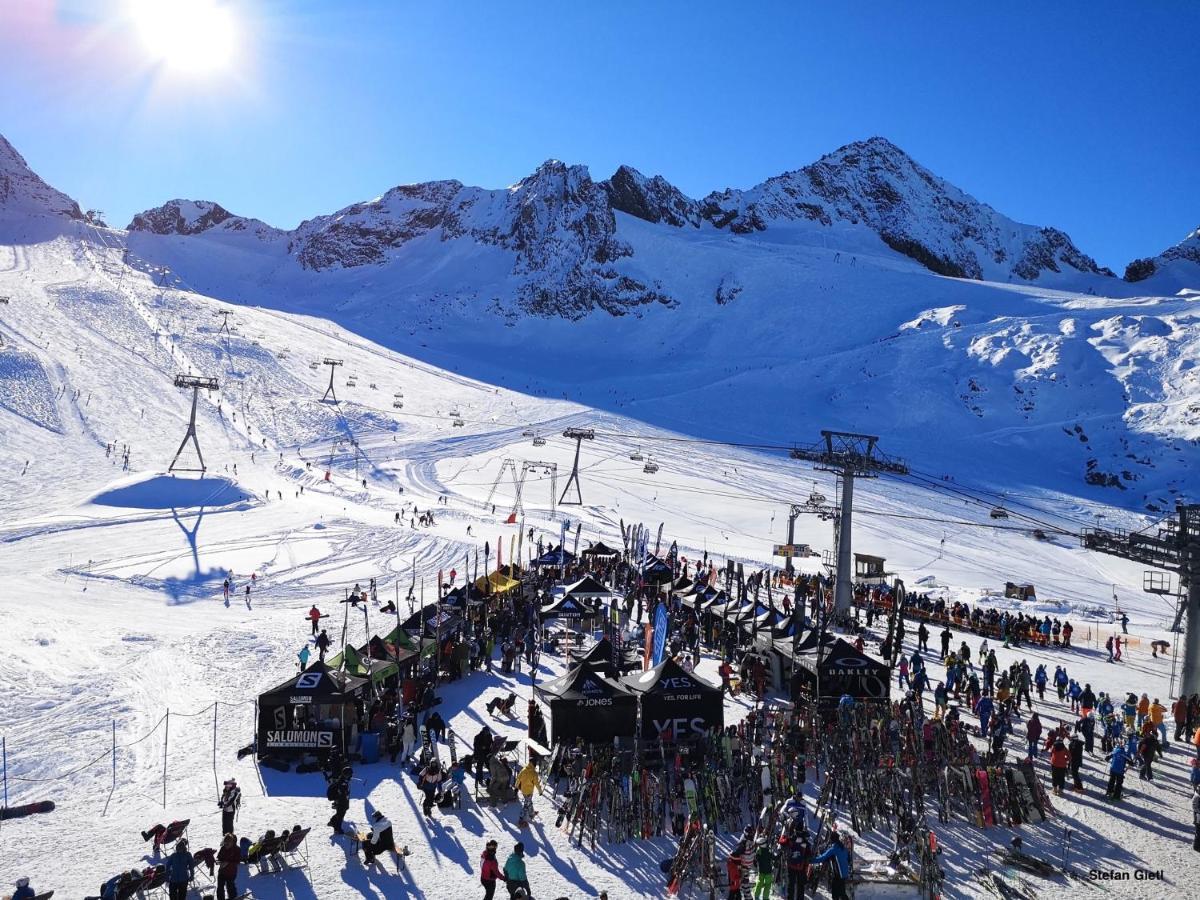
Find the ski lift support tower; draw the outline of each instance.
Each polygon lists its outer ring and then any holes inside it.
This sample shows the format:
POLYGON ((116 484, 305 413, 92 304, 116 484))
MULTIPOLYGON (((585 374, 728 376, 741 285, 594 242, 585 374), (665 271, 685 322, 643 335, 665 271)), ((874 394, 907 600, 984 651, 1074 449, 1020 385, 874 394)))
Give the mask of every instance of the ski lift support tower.
POLYGON ((330 380, 326 391, 322 398, 321 403, 332 397, 334 404, 338 403, 334 387, 334 383, 336 367, 344 364, 342 360, 329 358, 327 357, 322 360, 322 364, 330 367, 330 380))
POLYGON ((1085 548, 1176 573, 1181 589, 1186 587, 1185 609, 1187 621, 1179 695, 1188 695, 1200 691, 1200 504, 1187 504, 1177 501, 1174 516, 1160 521, 1152 534, 1147 530, 1132 532, 1116 529, 1086 529, 1083 534, 1083 544, 1085 548))
POLYGON ((863 434, 822 430, 822 441, 810 446, 793 448, 790 454, 792 458, 814 463, 817 470, 832 472, 842 477, 841 506, 837 545, 837 559, 834 610, 835 617, 845 617, 851 613, 853 592, 853 563, 851 539, 854 478, 876 478, 881 471, 906 476, 909 471, 907 464, 900 460, 880 453, 876 448, 878 437, 863 434))
POLYGON ((558 501, 560 506, 565 505, 583 505, 579 477, 579 465, 581 444, 583 440, 594 440, 595 434, 594 429, 568 428, 563 432, 563 436, 576 442, 573 465, 562 494, 558 501), (576 501, 567 501, 566 497, 573 483, 576 490, 576 501))
POLYGON ((196 415, 199 389, 218 390, 218 382, 216 378, 210 377, 177 374, 174 379, 174 385, 179 388, 192 388, 193 394, 189 423, 183 439, 167 471, 188 471, 204 473, 206 470, 196 432, 196 415), (189 439, 193 442, 198 458, 199 468, 192 468, 176 467, 180 456, 189 439))

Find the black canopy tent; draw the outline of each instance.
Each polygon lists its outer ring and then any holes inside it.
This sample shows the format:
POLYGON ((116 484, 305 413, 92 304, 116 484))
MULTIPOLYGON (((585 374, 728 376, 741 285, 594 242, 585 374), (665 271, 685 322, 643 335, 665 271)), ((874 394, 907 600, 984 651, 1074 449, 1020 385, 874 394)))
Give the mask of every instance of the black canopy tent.
POLYGON ((579 553, 583 557, 589 557, 595 560, 609 560, 614 559, 620 555, 620 551, 609 547, 602 542, 598 541, 579 553))
POLYGON ((836 638, 822 647, 819 654, 815 640, 811 646, 796 649, 793 661, 793 692, 798 689, 816 696, 820 706, 834 706, 843 695, 849 695, 857 701, 885 701, 889 698, 890 670, 886 664, 859 651, 844 639, 836 638))
POLYGON ((588 663, 581 663, 559 678, 534 686, 535 696, 550 709, 550 735, 554 742, 572 742, 579 739, 589 742, 611 742, 614 737, 632 737, 636 732, 637 698, 622 685, 608 678, 588 663))
POLYGON ((594 618, 602 613, 597 602, 564 594, 542 608, 539 613, 539 617, 543 620, 558 618, 585 619, 594 618))
POLYGON ((711 729, 723 729, 723 693, 721 688, 685 670, 671 658, 667 658, 657 666, 644 672, 626 677, 623 683, 641 696, 641 736, 643 740, 661 740, 668 742, 699 738, 711 729))
POLYGON ((572 665, 577 662, 589 664, 608 677, 615 678, 627 672, 641 669, 644 655, 635 648, 626 647, 617 659, 614 653, 615 647, 607 637, 603 637, 587 651, 577 656, 570 653, 572 665))
POLYGON ((352 741, 357 715, 357 701, 368 681, 331 669, 323 662, 318 661, 280 685, 260 695, 258 699, 258 752, 260 756, 298 755, 327 752, 336 748, 345 753, 352 741))
POLYGON ((674 571, 668 563, 657 557, 651 555, 640 569, 642 580, 648 584, 661 585, 672 583, 674 579, 674 571))

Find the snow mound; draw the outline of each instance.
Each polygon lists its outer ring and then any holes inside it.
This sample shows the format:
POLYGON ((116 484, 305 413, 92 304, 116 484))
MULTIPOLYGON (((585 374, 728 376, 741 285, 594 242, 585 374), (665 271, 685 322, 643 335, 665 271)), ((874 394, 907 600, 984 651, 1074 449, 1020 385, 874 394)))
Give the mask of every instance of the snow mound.
POLYGON ((25 352, 11 350, 0 353, 0 406, 47 430, 62 434, 62 427, 55 401, 54 390, 44 368, 36 356, 25 352))
POLYGON ((141 481, 110 489, 97 495, 91 502, 97 505, 146 510, 199 507, 220 507, 249 500, 251 496, 229 479, 208 477, 196 479, 160 475, 141 481))

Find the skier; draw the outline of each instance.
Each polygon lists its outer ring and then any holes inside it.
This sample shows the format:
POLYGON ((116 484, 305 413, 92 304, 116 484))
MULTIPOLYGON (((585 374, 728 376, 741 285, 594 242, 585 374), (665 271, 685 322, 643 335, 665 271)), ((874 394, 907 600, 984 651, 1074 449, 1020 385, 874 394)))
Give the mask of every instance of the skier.
POLYGON ((924 621, 919 624, 917 632, 918 640, 918 648, 923 651, 928 652, 928 644, 929 632, 924 621))
POLYGON ((224 599, 227 603, 230 598, 230 593, 231 587, 229 578, 225 578, 223 584, 223 591, 224 599))
POLYGON ((1027 738, 1028 750, 1027 755, 1032 759, 1036 759, 1038 755, 1038 748, 1043 730, 1043 726, 1037 713, 1035 712, 1031 716, 1027 723, 1027 738))
POLYGON ((507 880, 500 868, 496 858, 497 841, 489 839, 480 860, 480 881, 484 888, 483 900, 493 900, 495 893, 497 880, 507 880))
POLYGON ((953 636, 948 626, 946 626, 940 634, 942 652, 941 653, 941 658, 944 659, 949 655, 949 647, 953 636))
POLYGON ((504 874, 510 898, 518 897, 518 890, 524 889, 526 897, 530 892, 530 887, 528 882, 524 854, 524 846, 521 841, 514 845, 513 851, 507 859, 504 866, 504 874))
POLYGON ((787 870, 787 900, 803 900, 807 885, 808 871, 812 854, 807 830, 802 827, 789 829, 791 836, 787 838, 785 847, 787 870))
POLYGON ((989 693, 985 692, 976 704, 975 710, 980 720, 981 737, 988 737, 990 720, 994 709, 994 702, 989 693))
POLYGON ((1117 801, 1121 800, 1121 792, 1125 773, 1129 761, 1129 757, 1123 744, 1118 744, 1105 758, 1110 761, 1109 770, 1109 778, 1106 793, 1107 799, 1117 801))
POLYGON ((1160 699, 1155 697, 1149 709, 1149 714, 1150 720, 1159 734, 1158 740, 1163 750, 1169 746, 1167 738, 1167 728, 1165 720, 1166 707, 1161 704, 1160 699))
POLYGON ((222 814, 222 834, 228 834, 234 831, 234 822, 237 814, 240 809, 241 792, 234 778, 223 782, 223 790, 217 804, 222 814))
POLYGON ((395 852, 396 848, 392 823, 385 817, 381 811, 376 810, 373 815, 372 831, 370 837, 362 843, 365 865, 370 865, 375 857, 388 850, 395 852))
MULTIPOLYGON (((1129 617, 1126 613, 1122 612, 1120 619, 1123 634, 1128 634, 1129 617)), ((1120 655, 1118 649, 1117 658, 1119 661, 1120 655)))

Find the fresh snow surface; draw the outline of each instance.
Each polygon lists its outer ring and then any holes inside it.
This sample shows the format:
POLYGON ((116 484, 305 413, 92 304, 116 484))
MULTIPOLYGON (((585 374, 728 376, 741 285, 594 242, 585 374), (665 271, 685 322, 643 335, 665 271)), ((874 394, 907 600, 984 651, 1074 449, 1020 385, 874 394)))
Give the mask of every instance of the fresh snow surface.
MULTIPOLYGON (((785 541, 787 502, 835 492, 830 478, 779 453, 678 440, 715 427, 699 421, 724 415, 726 436, 767 434, 776 398, 789 392, 802 364, 780 355, 714 364, 715 339, 681 309, 677 340, 694 340, 696 353, 657 367, 654 338, 621 321, 583 359, 578 393, 595 404, 535 397, 399 353, 401 323, 376 339, 320 317, 302 294, 294 309, 235 306, 229 335, 219 331, 224 304, 123 250, 124 234, 72 225, 34 239, 25 230, 1 245, 0 372, 0 613, 7 637, 0 665, 0 721, 6 741, 9 803, 55 800, 56 812, 0 824, 0 883, 28 874, 37 889, 79 898, 148 855, 138 832, 160 821, 190 817, 193 848, 217 843, 217 784, 236 776, 246 795, 237 831, 255 837, 267 828, 313 824, 310 869, 241 880, 257 898, 460 897, 479 890, 476 864, 486 838, 527 842, 531 882, 538 898, 662 897, 659 861, 673 852, 669 838, 581 852, 555 830, 548 796, 536 801, 543 823, 518 832, 515 806, 501 812, 474 807, 422 822, 412 781, 384 764, 358 767, 349 819, 362 823, 374 807, 387 813, 412 853, 404 872, 367 870, 321 827, 329 813, 320 777, 262 772, 235 751, 252 740, 253 698, 294 672, 311 603, 333 608, 347 586, 376 577, 383 596, 406 591, 414 570, 431 595, 438 570, 454 568, 486 540, 508 547, 511 485, 497 489, 495 515, 484 504, 504 459, 555 461, 561 490, 574 449, 563 427, 595 427, 580 463, 584 506, 551 513, 548 480, 532 474, 524 487, 526 523, 552 540, 564 515, 582 523, 584 539, 619 543, 618 521, 658 524, 686 555, 769 564, 771 544, 785 541), (204 481, 163 474, 183 436, 192 394, 171 387, 174 374, 217 375, 221 391, 200 396, 196 425, 209 470, 204 481), (415 505, 438 517, 433 528, 396 527, 392 514, 415 505), (325 356, 344 360, 334 379, 340 405, 318 403, 328 381, 325 356), (653 476, 628 457, 638 447, 661 466, 653 476), (222 603, 221 580, 231 572, 235 598, 222 603), (547 438, 536 450, 522 433, 528 427, 547 438), (110 745, 117 740, 115 791, 110 745)), ((1036 582, 1041 606, 1078 624, 1075 652, 1028 651, 1030 664, 1066 662, 1072 675, 1100 690, 1167 696, 1171 661, 1149 657, 1148 640, 1165 634, 1171 604, 1142 592, 1142 567, 1086 552, 1070 534, 1090 524, 1141 528, 1151 520, 1105 500, 1135 504, 1118 492, 1084 491, 1076 473, 1053 468, 1021 478, 1002 458, 1025 441, 1019 412, 997 430, 969 432, 980 452, 954 473, 922 480, 883 478, 856 487, 855 548, 881 555, 909 586, 975 602, 1012 604, 990 595, 1009 580, 1036 582), (1141 641, 1121 665, 1107 664, 1102 648, 1115 595, 1141 641), (998 525, 987 513, 1003 489, 1011 517, 998 525)), ((904 302, 887 307, 898 337, 878 355, 901 360, 871 372, 820 315, 840 302, 831 292, 810 295, 818 309, 796 320, 829 346, 826 357, 803 362, 840 382, 788 409, 798 435, 807 439, 850 408, 850 376, 916 388, 910 405, 870 405, 887 449, 918 452, 922 429, 931 456, 941 460, 943 398, 933 360, 973 361, 999 372, 1065 366, 1080 379, 1069 393, 1040 385, 1053 408, 1027 438, 1035 442, 1081 418, 1090 432, 1115 410, 1114 391, 1144 397, 1150 426, 1190 435, 1184 396, 1165 395, 1172 365, 1183 370, 1195 342, 1189 299, 1104 301, 1084 295, 937 279, 885 258, 874 272, 882 305, 911 278, 904 302), (908 416, 918 421, 898 449, 886 436, 908 416), (1005 306, 1026 319, 1012 325, 999 316, 1005 306), (1087 355, 1102 352, 1109 374, 1087 355)), ((1059 799, 1060 818, 1020 830, 1031 853, 1057 860, 1063 825, 1074 828, 1071 856, 1077 867, 1164 870, 1166 882, 1104 884, 1112 896, 1190 896, 1200 870, 1192 850, 1187 757, 1173 746, 1150 786, 1129 775, 1127 799, 1115 809, 1103 804, 1101 761, 1086 760, 1087 794, 1059 799)), ((468 312, 452 308, 436 354, 477 356, 476 374, 535 366, 499 328, 472 334, 468 312)), ((977 895, 970 873, 1012 832, 937 825, 951 898, 977 895)), ((479 675, 441 690, 450 727, 466 738, 478 730, 487 697, 510 688, 527 697, 529 680, 479 675)), ((517 333, 563 349, 536 362, 543 377, 572 362, 571 327, 579 342, 602 339, 595 324, 537 321, 517 333)), ((866 260, 834 272, 826 254, 791 249, 798 285, 868 278, 866 260)), ((730 237, 696 235, 675 272, 715 273, 730 237)), ((746 354, 783 347, 747 312, 724 340, 746 354)), ((803 515, 796 536, 820 550, 831 546, 829 524, 803 515)), ((365 286, 334 319, 354 324, 373 299, 365 286)), ((1180 450, 1180 459, 1162 461, 1178 476, 1194 472, 1194 450, 1180 450)), ((1047 882, 1036 890, 1087 896, 1093 886, 1047 882)), ((1038 704, 1048 724, 1060 719, 1056 702, 1038 704)), ((883 852, 868 834, 860 852, 869 858, 883 852)), ((516 737, 520 719, 499 728, 516 737)))

